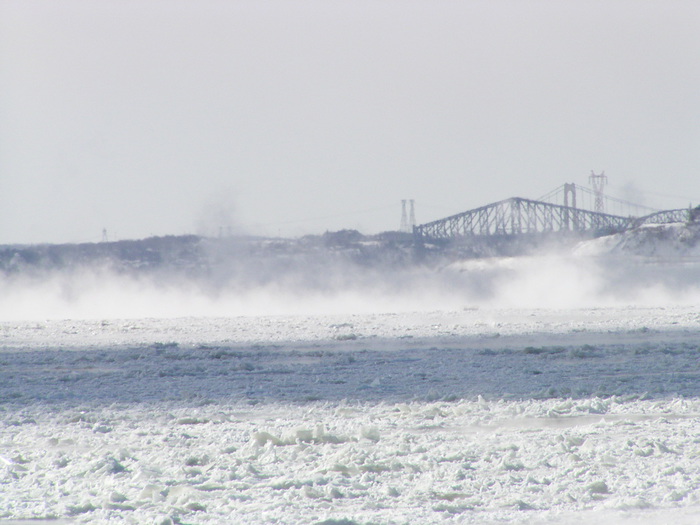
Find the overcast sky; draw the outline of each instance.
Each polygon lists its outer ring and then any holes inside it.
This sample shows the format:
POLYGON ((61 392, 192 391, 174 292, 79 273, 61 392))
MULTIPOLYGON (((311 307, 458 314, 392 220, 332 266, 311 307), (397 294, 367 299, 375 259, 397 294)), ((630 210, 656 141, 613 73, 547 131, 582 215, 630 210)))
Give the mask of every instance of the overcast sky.
POLYGON ((112 239, 188 233, 217 233, 220 225, 244 233, 293 236, 351 227, 369 234, 399 228, 402 199, 415 199, 418 222, 424 222, 514 196, 536 198, 568 181, 587 186, 591 169, 609 176, 608 193, 662 209, 700 204, 700 4, 697 0, 619 1, 377 0, 263 1, 0 0, 0 243, 100 241, 104 227, 112 239))

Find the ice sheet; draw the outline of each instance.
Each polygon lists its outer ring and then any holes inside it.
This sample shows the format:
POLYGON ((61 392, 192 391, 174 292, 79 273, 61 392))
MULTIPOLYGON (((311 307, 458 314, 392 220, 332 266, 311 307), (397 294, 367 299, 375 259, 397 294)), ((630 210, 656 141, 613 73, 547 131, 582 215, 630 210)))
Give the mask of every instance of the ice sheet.
POLYGON ((694 307, 657 308, 525 309, 475 309, 385 314, 21 322, 0 323, 0 484, 0 519, 62 519, 77 522, 186 523, 572 523, 692 523, 700 510, 700 380, 700 317, 694 307))

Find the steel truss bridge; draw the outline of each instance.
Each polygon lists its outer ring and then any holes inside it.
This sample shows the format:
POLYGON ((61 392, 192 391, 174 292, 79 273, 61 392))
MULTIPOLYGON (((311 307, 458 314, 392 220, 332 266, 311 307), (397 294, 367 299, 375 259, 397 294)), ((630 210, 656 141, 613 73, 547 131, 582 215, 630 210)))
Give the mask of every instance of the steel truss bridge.
MULTIPOLYGON (((564 185, 564 204, 519 198, 511 198, 414 227, 414 236, 421 241, 445 241, 462 238, 496 236, 507 236, 560 233, 571 233, 590 236, 598 236, 621 232, 647 224, 661 224, 677 222, 688 222, 699 218, 697 209, 680 209, 657 211, 640 216, 628 215, 624 216, 583 209, 576 207, 576 192, 572 185, 564 185), (570 197, 573 205, 567 205, 570 197)), ((614 199, 610 200, 647 211, 651 209, 614 199)), ((547 197, 557 194, 555 189, 547 197)))

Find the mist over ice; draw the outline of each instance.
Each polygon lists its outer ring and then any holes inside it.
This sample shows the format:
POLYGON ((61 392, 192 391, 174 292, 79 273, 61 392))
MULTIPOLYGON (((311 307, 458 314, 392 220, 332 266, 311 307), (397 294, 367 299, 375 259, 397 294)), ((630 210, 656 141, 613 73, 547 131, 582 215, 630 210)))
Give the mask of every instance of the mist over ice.
POLYGON ((293 239, 275 239, 244 237, 209 238, 196 236, 168 237, 95 244, 4 247, 0 252, 0 315, 4 319, 164 317, 387 312, 474 308, 563 308, 692 304, 699 298, 700 256, 698 227, 676 224, 641 228, 634 231, 564 246, 549 245, 518 255, 499 255, 497 250, 487 250, 466 256, 458 251, 429 249, 419 254, 409 235, 385 234, 368 237, 351 230, 293 239))

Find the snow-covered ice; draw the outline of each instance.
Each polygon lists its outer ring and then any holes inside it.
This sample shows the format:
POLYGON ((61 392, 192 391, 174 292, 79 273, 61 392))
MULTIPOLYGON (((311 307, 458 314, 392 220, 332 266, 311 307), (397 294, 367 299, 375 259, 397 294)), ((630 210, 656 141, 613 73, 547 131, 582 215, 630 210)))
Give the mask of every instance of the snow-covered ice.
POLYGON ((402 313, 209 318, 18 321, 1 323, 0 517, 7 519, 58 519, 73 522, 178 523, 586 523, 599 520, 609 523, 693 523, 700 509, 700 313, 692 306, 636 308, 526 309, 476 308, 402 313))
POLYGON ((668 225, 582 244, 574 256, 564 255, 454 261, 436 270, 405 269, 383 282, 366 277, 308 291, 272 284, 263 290, 239 286, 204 296, 188 282, 179 287, 96 273, 52 275, 45 280, 13 278, 0 283, 0 522, 104 523, 387 524, 498 523, 573 524, 600 523, 695 524, 700 511, 700 275, 692 228, 668 225))

